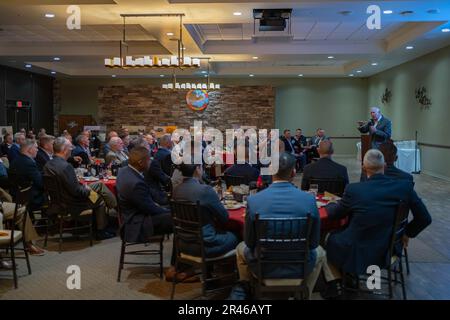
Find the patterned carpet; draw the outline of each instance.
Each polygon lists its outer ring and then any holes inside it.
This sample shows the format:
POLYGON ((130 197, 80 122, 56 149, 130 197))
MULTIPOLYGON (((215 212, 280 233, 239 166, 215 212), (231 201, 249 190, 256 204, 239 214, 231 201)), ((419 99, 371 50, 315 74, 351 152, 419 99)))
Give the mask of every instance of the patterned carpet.
MULTIPOLYGON (((31 257, 32 275, 27 275, 25 261, 19 261, 19 289, 13 289, 11 272, 0 271, 0 299, 86 299, 90 300, 101 299, 169 299, 171 284, 159 278, 159 271, 155 268, 126 266, 120 283, 116 281, 117 275, 120 245, 119 237, 95 243, 93 247, 89 247, 88 239, 79 238, 64 242, 63 253, 59 254, 56 240, 50 240, 45 257, 31 257), (70 265, 78 265, 81 270, 81 290, 69 290, 65 284, 69 276, 66 271, 70 265)), ((409 299, 450 299, 450 245, 450 215, 450 182, 421 174, 415 177, 417 191, 424 200, 433 218, 433 224, 417 238, 411 241, 409 250, 411 273, 407 278, 407 291, 409 299)), ((199 283, 177 285, 176 299, 194 299, 200 295, 200 287, 199 283)), ((354 158, 336 157, 337 161, 347 166, 351 181, 359 180, 359 162, 354 158)), ((164 266, 169 265, 172 248, 171 240, 166 240, 164 246, 164 266)), ((400 289, 396 288, 395 297, 400 298, 400 289)), ((295 179, 295 184, 300 185, 301 175, 295 179)), ((319 293, 314 293, 312 299, 320 299, 319 293)), ((132 259, 139 259, 144 257, 136 257, 132 259)))

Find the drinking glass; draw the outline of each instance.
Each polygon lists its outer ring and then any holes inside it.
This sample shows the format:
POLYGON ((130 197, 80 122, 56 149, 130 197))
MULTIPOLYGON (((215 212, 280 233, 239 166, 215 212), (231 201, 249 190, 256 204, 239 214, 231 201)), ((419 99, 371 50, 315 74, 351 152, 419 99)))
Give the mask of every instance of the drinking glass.
POLYGON ((318 184, 310 184, 309 192, 313 194, 314 194, 315 197, 317 197, 318 192, 319 188, 318 184))

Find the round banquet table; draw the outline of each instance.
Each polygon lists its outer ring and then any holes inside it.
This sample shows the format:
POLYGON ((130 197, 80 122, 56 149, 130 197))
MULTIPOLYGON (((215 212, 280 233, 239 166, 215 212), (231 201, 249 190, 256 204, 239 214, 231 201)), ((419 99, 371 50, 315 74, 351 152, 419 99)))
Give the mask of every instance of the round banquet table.
MULTIPOLYGON (((226 225, 226 229, 238 235, 243 235, 244 230, 246 207, 240 207, 242 208, 232 210, 228 210, 229 216, 229 220, 226 225)), ((334 230, 339 229, 347 224, 348 220, 349 219, 345 218, 340 220, 333 220, 329 219, 328 212, 324 206, 318 209, 320 217, 321 223, 321 233, 324 234, 334 230)), ((320 196, 318 200, 320 202, 320 196)))
POLYGON ((80 179, 80 183, 89 185, 90 184, 98 182, 102 183, 107 186, 110 191, 116 196, 117 196, 116 183, 116 179, 102 179, 95 181, 85 181, 84 179, 80 179))

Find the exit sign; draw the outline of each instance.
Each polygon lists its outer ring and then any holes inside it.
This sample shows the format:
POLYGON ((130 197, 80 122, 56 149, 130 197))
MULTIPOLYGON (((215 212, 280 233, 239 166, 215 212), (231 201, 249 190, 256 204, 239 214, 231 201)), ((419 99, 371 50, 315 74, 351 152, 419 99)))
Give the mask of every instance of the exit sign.
POLYGON ((16 107, 21 108, 23 106, 22 101, 16 101, 16 107))

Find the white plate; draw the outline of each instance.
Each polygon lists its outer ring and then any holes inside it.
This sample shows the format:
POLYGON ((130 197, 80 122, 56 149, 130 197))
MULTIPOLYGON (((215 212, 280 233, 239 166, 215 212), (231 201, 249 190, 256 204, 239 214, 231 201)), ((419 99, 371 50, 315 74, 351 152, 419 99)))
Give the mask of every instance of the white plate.
POLYGON ((84 177, 84 179, 83 177, 84 181, 90 182, 99 181, 99 178, 93 177, 84 177))
POLYGON ((234 205, 230 205, 232 206, 225 205, 225 208, 228 210, 234 210, 239 209, 243 206, 240 204, 236 204, 234 205))

